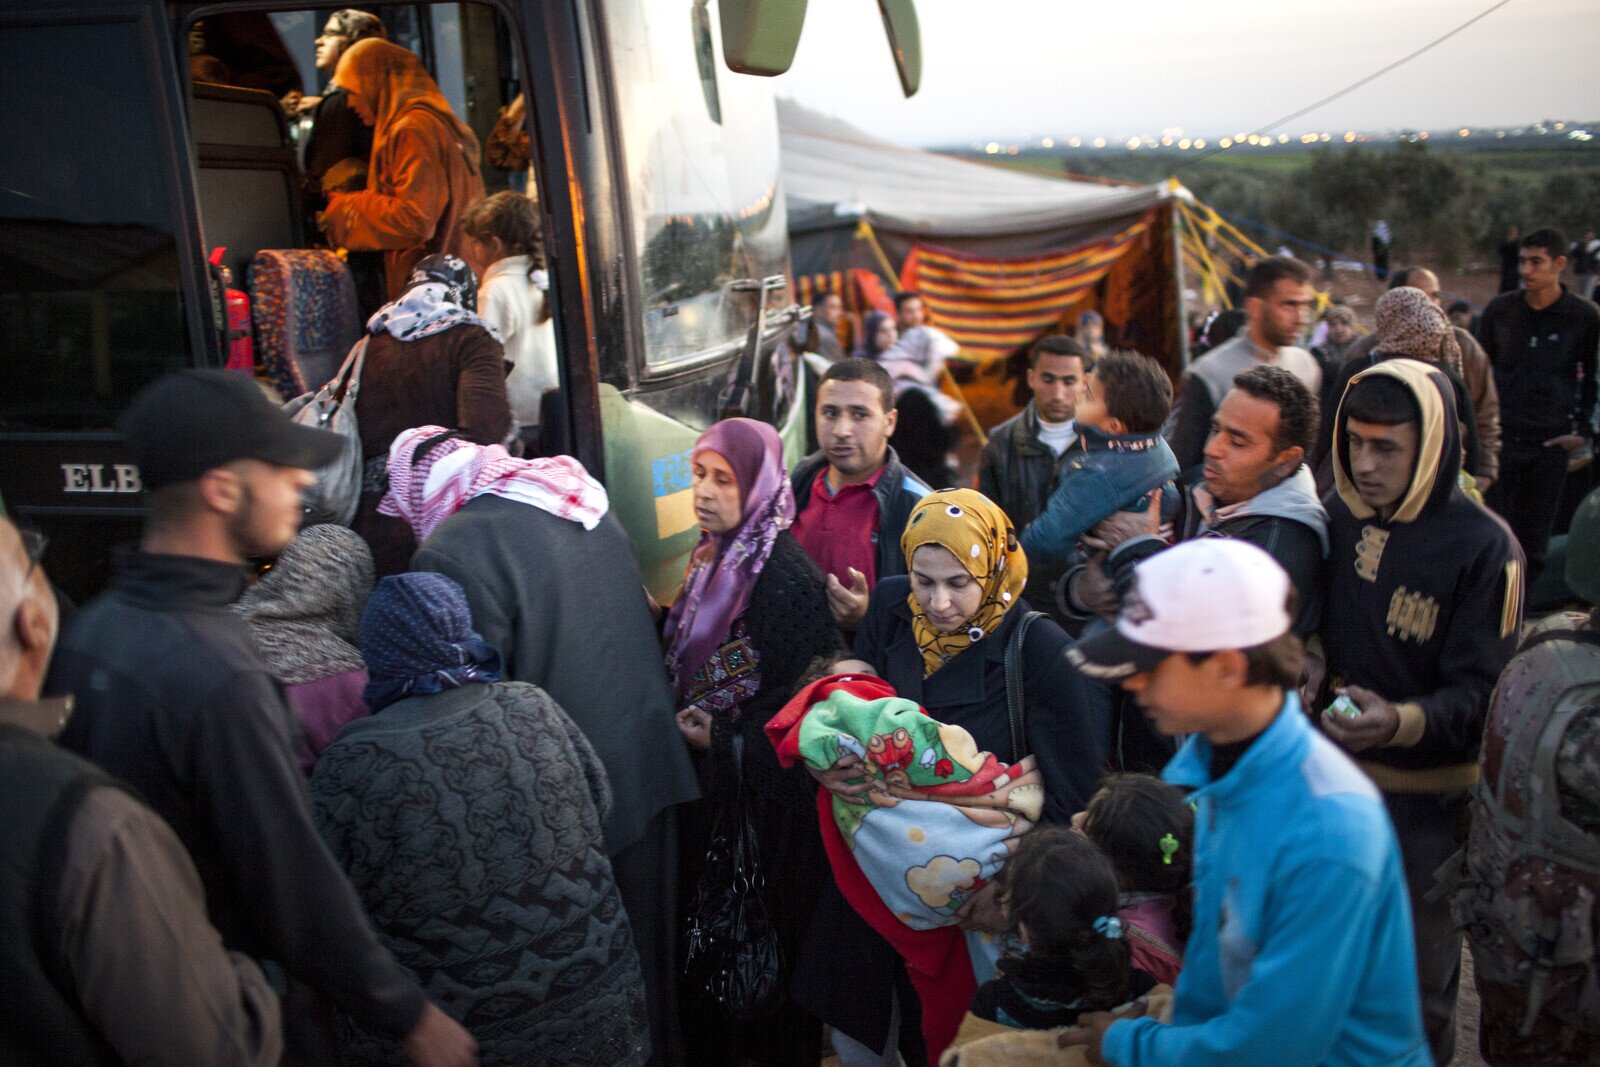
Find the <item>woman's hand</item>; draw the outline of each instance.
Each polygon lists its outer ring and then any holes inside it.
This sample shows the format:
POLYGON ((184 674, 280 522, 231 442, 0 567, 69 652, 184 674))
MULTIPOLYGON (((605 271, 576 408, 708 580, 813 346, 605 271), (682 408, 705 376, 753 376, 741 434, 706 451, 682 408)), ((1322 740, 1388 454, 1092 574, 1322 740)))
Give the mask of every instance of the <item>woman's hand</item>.
POLYGON ((1003 932, 1005 927, 1005 916, 1000 902, 997 882, 990 882, 969 898, 956 913, 955 917, 961 930, 997 935, 1003 932))
POLYGON ((855 754, 845 753, 827 770, 819 771, 807 766, 808 773, 823 787, 836 796, 854 802, 859 802, 861 797, 875 787, 875 783, 859 771, 862 762, 855 754), (862 778, 853 784, 851 778, 862 778))
POLYGON ((676 723, 687 744, 695 750, 702 751, 709 749, 711 740, 712 716, 697 705, 691 705, 679 711, 676 716, 676 723))

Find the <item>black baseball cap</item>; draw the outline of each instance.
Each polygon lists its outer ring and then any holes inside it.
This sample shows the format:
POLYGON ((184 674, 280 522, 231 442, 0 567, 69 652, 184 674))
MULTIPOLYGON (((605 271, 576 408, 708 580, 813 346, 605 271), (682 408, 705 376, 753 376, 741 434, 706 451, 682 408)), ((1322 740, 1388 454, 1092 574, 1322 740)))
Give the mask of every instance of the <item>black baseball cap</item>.
POLYGON ((116 422, 138 460, 142 483, 147 490, 197 479, 207 471, 240 459, 254 459, 289 467, 313 470, 334 462, 345 444, 338 434, 294 423, 251 377, 233 370, 183 370, 167 375, 141 390, 116 422))

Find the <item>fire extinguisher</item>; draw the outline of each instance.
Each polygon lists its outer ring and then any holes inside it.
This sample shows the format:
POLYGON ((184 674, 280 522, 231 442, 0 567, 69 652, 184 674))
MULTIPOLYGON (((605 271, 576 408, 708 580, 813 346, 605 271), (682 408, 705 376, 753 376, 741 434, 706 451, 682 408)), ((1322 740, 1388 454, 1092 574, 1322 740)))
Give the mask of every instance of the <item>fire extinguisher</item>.
POLYGON ((214 249, 209 258, 223 290, 225 307, 225 336, 228 354, 226 369, 254 374, 255 366, 250 301, 246 292, 234 287, 231 270, 221 262, 227 248, 219 247, 214 249))

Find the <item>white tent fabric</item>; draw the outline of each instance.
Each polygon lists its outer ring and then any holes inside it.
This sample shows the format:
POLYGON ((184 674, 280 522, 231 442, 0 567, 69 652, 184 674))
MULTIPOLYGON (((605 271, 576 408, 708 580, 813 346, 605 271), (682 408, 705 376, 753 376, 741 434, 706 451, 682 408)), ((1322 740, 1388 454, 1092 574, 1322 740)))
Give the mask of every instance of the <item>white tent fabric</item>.
POLYGON ((916 236, 992 238, 1070 229, 1139 215, 1170 196, 1162 185, 1120 187, 1039 176, 891 144, 786 99, 778 101, 782 169, 791 233, 830 228, 864 217, 876 228, 916 236))

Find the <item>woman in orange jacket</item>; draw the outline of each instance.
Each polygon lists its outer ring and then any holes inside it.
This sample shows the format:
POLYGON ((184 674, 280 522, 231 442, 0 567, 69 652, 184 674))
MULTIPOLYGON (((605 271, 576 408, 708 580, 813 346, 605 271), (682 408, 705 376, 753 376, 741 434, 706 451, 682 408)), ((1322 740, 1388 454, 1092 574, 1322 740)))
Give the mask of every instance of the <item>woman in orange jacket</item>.
POLYGON ((415 263, 427 255, 459 252, 459 218, 466 208, 485 193, 480 173, 480 148, 474 133, 455 114, 416 55, 387 41, 373 38, 357 42, 341 56, 332 81, 348 93, 351 106, 374 130, 372 157, 365 190, 331 193, 322 226, 335 244, 354 250, 384 252, 388 298, 395 299, 415 263))

